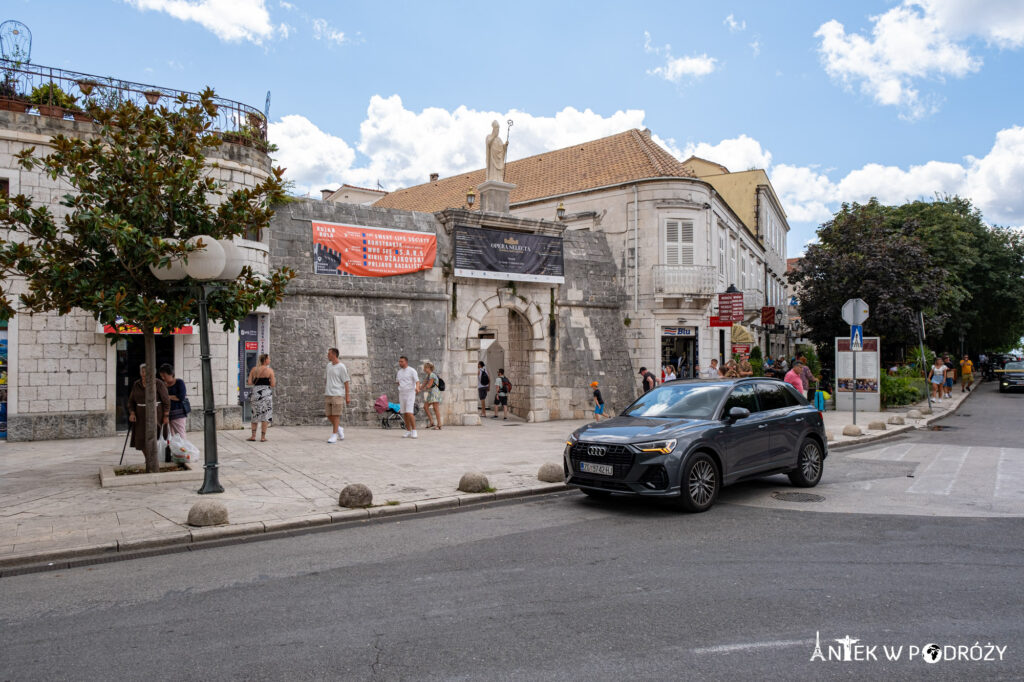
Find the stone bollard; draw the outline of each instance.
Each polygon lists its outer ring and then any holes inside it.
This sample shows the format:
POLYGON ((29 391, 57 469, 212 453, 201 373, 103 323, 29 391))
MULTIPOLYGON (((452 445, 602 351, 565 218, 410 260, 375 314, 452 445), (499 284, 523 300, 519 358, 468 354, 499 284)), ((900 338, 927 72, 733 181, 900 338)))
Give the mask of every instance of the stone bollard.
POLYGON ((537 477, 541 482, 558 483, 565 481, 563 467, 553 463, 549 462, 542 465, 538 472, 537 477))
POLYGON ((850 424, 843 427, 842 435, 847 436, 859 436, 863 435, 862 428, 856 425, 850 424))
POLYGON ((827 441, 831 442, 835 440, 835 434, 831 431, 827 431, 826 433, 826 437, 827 441))
POLYGON ((187 520, 188 525, 200 527, 228 524, 228 511, 226 506, 222 503, 214 500, 206 499, 197 502, 190 508, 187 520))
POLYGON ((923 418, 924 416, 921 410, 915 409, 911 409, 906 413, 906 417, 912 419, 918 420, 923 418))
POLYGON ((477 472, 468 472, 461 477, 458 487, 458 490, 469 493, 479 493, 487 491, 490 487, 488 479, 484 474, 477 472))
POLYGON ((888 419, 888 424, 893 425, 904 425, 905 421, 904 417, 900 416, 890 416, 888 419))
POLYGON ((886 430, 886 423, 882 421, 873 421, 868 424, 868 430, 878 430, 882 431, 886 430))
POLYGON ((919 411, 921 414, 926 416, 929 415, 933 414, 933 410, 931 408, 927 407, 922 407, 919 411))
POLYGON ((371 506, 373 497, 371 491, 366 485, 357 483, 347 485, 341 492, 339 496, 339 506, 350 508, 363 508, 371 506))

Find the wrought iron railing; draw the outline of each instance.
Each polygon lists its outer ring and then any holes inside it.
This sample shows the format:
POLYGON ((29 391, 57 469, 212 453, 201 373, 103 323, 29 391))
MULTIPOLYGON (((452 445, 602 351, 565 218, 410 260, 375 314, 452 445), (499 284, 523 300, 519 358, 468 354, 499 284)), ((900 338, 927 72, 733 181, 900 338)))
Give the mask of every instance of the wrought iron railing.
POLYGON ((654 278, 654 288, 657 295, 667 297, 676 296, 701 295, 710 296, 716 289, 716 273, 715 268, 708 266, 682 265, 655 265, 653 270, 654 278))
MULTIPOLYGON (((198 102, 200 97, 197 93, 171 88, 149 85, 55 68, 0 59, 0 109, 79 120, 90 120, 85 114, 86 105, 92 101, 105 107, 129 100, 141 106, 147 105, 169 104, 183 93, 190 102, 198 102)), ((257 146, 265 145, 267 137, 267 121, 264 113, 253 107, 217 96, 213 101, 217 109, 213 128, 219 132, 236 136, 240 142, 252 141, 257 146)))

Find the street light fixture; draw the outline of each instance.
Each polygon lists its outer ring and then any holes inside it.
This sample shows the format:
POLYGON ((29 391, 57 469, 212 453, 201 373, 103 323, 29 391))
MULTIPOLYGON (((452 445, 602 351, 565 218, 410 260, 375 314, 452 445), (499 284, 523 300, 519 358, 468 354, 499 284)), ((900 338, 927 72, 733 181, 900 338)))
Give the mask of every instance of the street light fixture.
POLYGON ((563 220, 566 214, 566 210, 563 203, 561 201, 556 208, 556 216, 558 220, 563 220))
POLYGON ((471 210, 475 202, 476 194, 474 190, 471 187, 466 194, 466 202, 471 210))
POLYGON ((150 265, 150 269, 157 278, 166 281, 180 281, 188 277, 196 282, 186 287, 198 298, 199 310, 200 352, 203 390, 204 437, 204 480, 198 494, 220 493, 225 491, 219 482, 214 399, 209 336, 209 323, 207 311, 207 299, 210 292, 221 287, 215 281, 230 281, 238 277, 244 265, 244 258, 239 248, 229 239, 217 240, 207 234, 189 238, 188 245, 201 247, 190 252, 185 263, 182 259, 173 259, 165 269, 150 265))

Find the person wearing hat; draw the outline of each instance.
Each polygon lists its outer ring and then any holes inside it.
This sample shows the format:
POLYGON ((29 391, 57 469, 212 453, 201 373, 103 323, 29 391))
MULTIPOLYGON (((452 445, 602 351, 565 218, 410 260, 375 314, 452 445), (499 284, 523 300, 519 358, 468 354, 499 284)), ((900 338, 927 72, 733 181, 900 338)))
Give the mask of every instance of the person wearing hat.
POLYGON ((598 381, 594 381, 589 385, 593 389, 594 413, 595 422, 600 422, 601 417, 604 413, 604 401, 600 390, 598 381))

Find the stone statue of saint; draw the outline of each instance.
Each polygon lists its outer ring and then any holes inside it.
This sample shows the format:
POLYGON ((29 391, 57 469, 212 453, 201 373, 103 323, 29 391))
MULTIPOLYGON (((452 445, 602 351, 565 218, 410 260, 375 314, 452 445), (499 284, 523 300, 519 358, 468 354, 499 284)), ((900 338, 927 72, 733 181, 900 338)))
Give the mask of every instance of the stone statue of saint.
POLYGON ((507 150, 507 144, 501 141, 499 133, 499 124, 496 120, 492 122, 492 130, 486 139, 486 180, 504 182, 505 159, 507 150))

